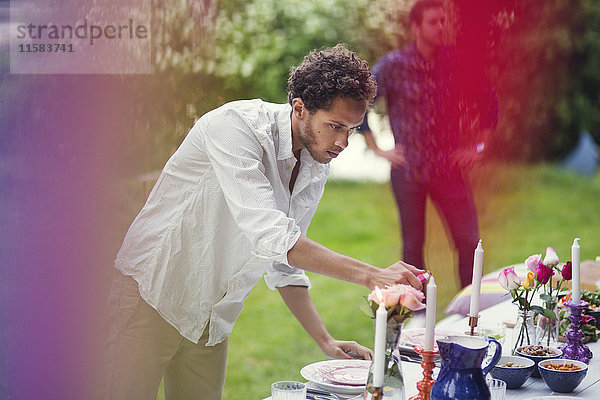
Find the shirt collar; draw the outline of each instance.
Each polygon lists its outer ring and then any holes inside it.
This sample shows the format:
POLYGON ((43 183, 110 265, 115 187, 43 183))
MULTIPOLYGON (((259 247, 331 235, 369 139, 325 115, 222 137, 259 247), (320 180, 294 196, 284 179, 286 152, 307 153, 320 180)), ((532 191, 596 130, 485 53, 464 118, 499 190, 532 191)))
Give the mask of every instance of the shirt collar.
MULTIPOLYGON (((276 121, 278 132, 278 137, 277 160, 295 159, 292 149, 291 115, 291 105, 286 104, 276 116, 276 121)), ((312 176, 316 176, 328 171, 329 169, 329 164, 322 164, 313 159, 309 152, 304 149, 301 153, 301 160, 302 164, 308 166, 312 176)))
POLYGON ((294 156, 292 150, 291 114, 291 105, 285 104, 276 116, 276 121, 278 133, 278 139, 277 160, 283 160, 295 157, 294 156))

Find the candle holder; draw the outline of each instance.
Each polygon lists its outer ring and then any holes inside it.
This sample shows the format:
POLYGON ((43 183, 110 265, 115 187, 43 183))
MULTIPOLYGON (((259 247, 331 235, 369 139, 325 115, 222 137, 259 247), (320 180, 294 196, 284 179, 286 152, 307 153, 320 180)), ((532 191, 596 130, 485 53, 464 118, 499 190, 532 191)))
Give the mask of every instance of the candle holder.
POLYGON ((470 331, 464 332, 467 334, 471 336, 473 336, 477 335, 474 331, 478 324, 479 315, 475 316, 468 315, 469 317, 469 321, 470 331))
POLYGON ((422 346, 418 346, 413 349, 423 358, 421 365, 423 369, 423 379, 416 384, 419 391, 417 395, 410 398, 409 400, 430 400, 430 395, 432 387, 435 382, 433 378, 433 370, 435 366, 434 358, 440 352, 434 348, 434 350, 425 350, 422 346))
POLYGON ((372 387, 371 400, 382 400, 383 398, 383 387, 372 387))
POLYGON ((560 345, 559 349, 563 351, 562 358, 567 359, 577 360, 588 364, 593 355, 589 347, 582 343, 582 339, 584 338, 584 334, 580 328, 582 316, 581 317, 582 310, 588 307, 589 303, 582 301, 575 303, 572 301, 567 301, 563 304, 571 309, 571 313, 569 317, 571 323, 571 328, 565 335, 567 343, 560 345))

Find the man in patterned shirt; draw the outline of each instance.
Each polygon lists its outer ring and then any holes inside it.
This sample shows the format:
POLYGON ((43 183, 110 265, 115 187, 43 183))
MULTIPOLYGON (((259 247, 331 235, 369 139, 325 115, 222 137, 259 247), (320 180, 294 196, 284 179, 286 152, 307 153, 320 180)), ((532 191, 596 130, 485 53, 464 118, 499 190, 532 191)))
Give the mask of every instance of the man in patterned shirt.
POLYGON ((497 124, 498 104, 493 88, 481 73, 473 74, 474 66, 462 64, 455 48, 443 44, 443 33, 445 18, 443 2, 439 0, 419 0, 411 9, 409 16, 415 41, 402 50, 394 50, 384 55, 372 69, 378 84, 378 95, 386 98, 387 110, 396 145, 393 150, 383 151, 378 147, 366 120, 361 129, 369 148, 392 163, 391 182, 401 219, 403 246, 403 261, 425 269, 423 254, 425 227, 426 199, 428 195, 440 213, 458 251, 460 284, 463 288, 471 282, 473 253, 479 238, 477 215, 471 188, 465 173, 482 155, 484 139, 497 124))

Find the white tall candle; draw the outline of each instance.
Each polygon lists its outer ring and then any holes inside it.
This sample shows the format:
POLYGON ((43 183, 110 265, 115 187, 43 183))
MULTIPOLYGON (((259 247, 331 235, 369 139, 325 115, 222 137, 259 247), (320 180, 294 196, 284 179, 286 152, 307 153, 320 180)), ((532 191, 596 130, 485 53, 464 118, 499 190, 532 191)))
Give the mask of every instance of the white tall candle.
POLYGON ((578 242, 579 238, 575 238, 571 250, 572 274, 572 301, 576 304, 580 302, 581 298, 580 285, 580 247, 578 242))
POLYGON ((383 384, 385 357, 385 351, 387 324, 387 312, 378 287, 375 288, 380 303, 376 313, 375 333, 374 348, 373 373, 373 387, 381 387, 383 384))
POLYGON ((432 351, 434 347, 436 316, 437 287, 433 275, 428 282, 426 292, 427 292, 426 301, 427 299, 426 314, 425 341, 424 348, 428 351, 432 351))
POLYGON ((470 307, 469 316, 473 317, 477 317, 479 313, 480 305, 480 301, 481 281, 482 277, 483 257, 484 251, 482 247, 482 240, 479 241, 474 253, 473 272, 471 292, 470 307))

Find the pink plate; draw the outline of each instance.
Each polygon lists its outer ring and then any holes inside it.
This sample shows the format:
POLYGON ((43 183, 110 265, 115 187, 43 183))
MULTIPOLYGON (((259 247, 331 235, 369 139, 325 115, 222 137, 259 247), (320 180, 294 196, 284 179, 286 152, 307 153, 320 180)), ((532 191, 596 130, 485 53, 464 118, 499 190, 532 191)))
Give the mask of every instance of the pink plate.
POLYGON ((322 376, 327 380, 333 383, 344 385, 357 386, 364 386, 367 382, 369 367, 365 364, 341 364, 339 365, 331 365, 324 368, 321 371, 322 376))
POLYGON ((342 360, 336 359, 316 362, 303 367, 300 372, 301 376, 307 380, 314 383, 321 389, 344 395, 356 395, 364 393, 366 382, 371 361, 354 359, 342 360), (361 383, 357 384, 357 379, 353 372, 362 371, 361 383), (354 371, 349 375, 350 379, 338 376, 338 371, 344 371, 342 375, 347 375, 349 371, 354 371), (341 383, 335 383, 330 379, 344 381, 341 383))

